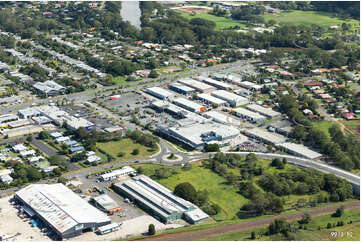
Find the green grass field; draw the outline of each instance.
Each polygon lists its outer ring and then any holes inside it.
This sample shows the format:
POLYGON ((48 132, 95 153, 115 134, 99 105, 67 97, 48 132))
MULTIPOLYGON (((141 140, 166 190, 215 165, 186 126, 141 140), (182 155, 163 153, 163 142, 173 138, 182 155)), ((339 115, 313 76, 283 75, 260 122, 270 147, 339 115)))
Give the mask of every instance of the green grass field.
POLYGON ((359 29, 360 22, 358 20, 350 19, 344 20, 333 17, 330 13, 311 11, 301 11, 297 10, 295 11, 285 12, 279 13, 280 16, 276 16, 273 14, 265 14, 264 17, 265 20, 268 21, 272 19, 279 23, 286 23, 298 25, 309 25, 316 24, 326 28, 336 25, 340 25, 345 22, 351 24, 353 29, 359 29))
POLYGON ((245 28, 245 24, 243 24, 235 20, 230 19, 225 17, 220 17, 206 13, 203 13, 197 14, 193 16, 188 13, 182 11, 176 10, 176 12, 180 13, 181 16, 186 18, 187 19, 200 18, 212 21, 216 23, 216 25, 215 29, 218 30, 226 29, 231 27, 238 26, 241 28, 245 28))
POLYGON ((96 144, 97 148, 99 148, 103 150, 107 153, 111 155, 118 161, 134 159, 147 157, 155 153, 157 151, 151 150, 149 148, 139 144, 134 143, 131 139, 127 138, 123 139, 119 140, 121 141, 115 141, 103 143, 98 143, 96 144), (137 155, 131 155, 132 151, 137 148, 138 150, 139 148, 139 154, 137 155), (124 156, 120 157, 117 155, 121 152, 125 152, 124 156))
POLYGON ((112 80, 115 85, 123 84, 127 84, 126 79, 126 77, 122 76, 117 76, 119 77, 114 77, 112 80))
POLYGON ((348 121, 346 120, 342 120, 342 122, 346 127, 352 131, 353 131, 354 134, 359 136, 360 134, 360 120, 352 120, 348 121))
POLYGON ((248 200, 239 194, 237 193, 237 189, 231 186, 226 184, 226 180, 222 177, 218 175, 210 170, 199 166, 193 166, 191 170, 187 171, 182 171, 166 179, 157 180, 157 181, 171 190, 174 190, 175 186, 183 182, 189 182, 198 190, 202 190, 206 189, 209 193, 209 198, 211 203, 218 204, 222 208, 222 212, 213 217, 216 219, 224 220, 225 219, 232 219, 236 214, 239 210, 241 206, 247 202, 248 200))
MULTIPOLYGON (((311 222, 307 226, 308 230, 298 230, 295 234, 296 240, 311 241, 323 241, 327 240, 342 241, 360 241, 360 225, 359 220, 360 212, 358 208, 353 210, 345 211, 343 216, 340 218, 335 218, 330 215, 326 215, 320 216, 313 218, 311 222), (332 229, 326 229, 327 223, 336 223, 341 220, 345 222, 345 226, 330 228, 332 229), (342 237, 340 232, 337 237, 330 236, 332 231, 343 232, 345 233, 342 237), (347 224, 346 222, 351 221, 358 221, 351 224, 347 224), (320 225, 321 230, 317 230, 320 225)), ((261 235, 266 231, 267 227, 252 230, 244 231, 222 235, 220 236, 207 238, 202 240, 223 241, 250 240, 250 235, 253 230, 256 234, 256 241, 284 240, 280 235, 265 236, 261 235)))
MULTIPOLYGON (((239 210, 248 200, 238 193, 238 189, 226 183, 226 179, 220 176, 209 169, 203 167, 195 164, 193 164, 192 169, 187 171, 181 169, 181 167, 173 167, 168 169, 173 169, 176 173, 165 179, 155 179, 160 183, 172 191, 179 184, 183 182, 189 182, 198 190, 208 189, 210 203, 216 204, 220 206, 223 211, 212 218, 218 220, 228 220, 235 219, 239 210)), ((311 196, 315 196, 315 194, 311 195, 291 195, 281 197, 285 200, 284 209, 292 209, 293 205, 295 205, 299 199, 306 199, 307 202, 311 196)), ((163 168, 160 165, 144 164, 140 165, 133 165, 134 168, 142 167, 144 174, 150 177, 154 175, 156 169, 163 168)), ((291 167, 288 163, 284 169, 280 170, 269 166, 270 161, 260 160, 265 171, 271 174, 288 171, 291 167)), ((228 169, 228 172, 234 173, 235 175, 239 175, 239 169, 228 169)), ((255 176, 254 180, 255 182, 260 178, 255 176)), ((319 193, 325 193, 323 190, 319 193)))
POLYGON ((322 131, 329 137, 330 137, 328 129, 334 124, 338 124, 336 122, 328 121, 315 121, 317 122, 313 122, 313 126, 318 128, 322 131))

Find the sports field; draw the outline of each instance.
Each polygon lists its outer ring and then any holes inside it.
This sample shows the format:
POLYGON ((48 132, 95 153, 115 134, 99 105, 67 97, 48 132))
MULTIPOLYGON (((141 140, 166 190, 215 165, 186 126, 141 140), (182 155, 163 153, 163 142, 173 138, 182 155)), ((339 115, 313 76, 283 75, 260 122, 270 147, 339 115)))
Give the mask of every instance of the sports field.
POLYGON ((332 16, 332 14, 323 12, 309 11, 305 11, 295 10, 297 11, 280 12, 282 13, 274 14, 268 13, 264 15, 265 22, 272 19, 279 23, 286 23, 298 25, 310 25, 314 24, 319 25, 326 28, 336 25, 341 26, 341 24, 345 22, 352 25, 353 30, 359 28, 360 23, 358 20, 350 19, 343 20, 332 16))
POLYGON ((235 20, 230 19, 225 17, 220 17, 206 13, 200 13, 193 16, 190 14, 182 11, 176 10, 176 12, 180 13, 180 15, 188 19, 199 18, 205 19, 208 20, 215 22, 216 26, 215 29, 218 30, 226 29, 231 27, 238 26, 241 28, 243 28, 246 26, 245 25, 235 20))

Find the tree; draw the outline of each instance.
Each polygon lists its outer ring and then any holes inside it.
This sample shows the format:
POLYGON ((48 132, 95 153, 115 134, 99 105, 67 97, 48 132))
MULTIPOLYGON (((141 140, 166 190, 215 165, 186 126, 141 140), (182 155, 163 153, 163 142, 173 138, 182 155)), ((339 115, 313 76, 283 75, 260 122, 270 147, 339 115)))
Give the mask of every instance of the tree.
POLYGON ((132 154, 133 155, 138 155, 139 154, 139 150, 140 149, 137 148, 133 149, 132 154))
POLYGON ((335 213, 332 214, 332 217, 341 217, 342 216, 344 211, 344 207, 342 205, 341 207, 337 209, 335 213))
POLYGON ((276 158, 277 159, 273 159, 271 163, 271 166, 277 167, 279 169, 283 169, 285 165, 280 159, 276 158))
POLYGON ((27 174, 28 175, 26 175, 29 181, 37 181, 41 179, 42 178, 42 174, 36 169, 32 167, 28 167, 26 170, 27 174))
POLYGON ((30 134, 28 137, 27 135, 26 141, 30 143, 31 141, 32 143, 33 138, 32 134, 31 136, 30 134))
POLYGON ((150 71, 149 78, 155 78, 159 77, 159 75, 157 71, 153 69, 153 70, 150 71))
POLYGON ((212 143, 214 144, 206 144, 204 147, 204 151, 207 152, 219 152, 220 148, 219 150, 219 145, 216 143, 212 143))
POLYGON ((174 190, 174 194, 188 201, 193 202, 197 199, 197 194, 196 190, 193 186, 193 185, 187 182, 185 182, 177 185, 174 190))
POLYGON ((251 233, 251 240, 255 240, 256 238, 255 232, 253 230, 251 233))
POLYGON ((125 152, 120 152, 116 155, 119 157, 123 157, 125 154, 125 152))
POLYGON ((38 136, 40 138, 38 139, 45 140, 50 138, 50 135, 48 131, 46 130, 42 131, 41 131, 38 136))
POLYGON ((148 228, 148 235, 155 235, 156 231, 155 229, 155 225, 154 224, 150 224, 148 228))
POLYGON ((307 214, 303 214, 302 219, 297 222, 300 224, 309 224, 307 223, 311 222, 311 216, 310 215, 306 213, 307 214))

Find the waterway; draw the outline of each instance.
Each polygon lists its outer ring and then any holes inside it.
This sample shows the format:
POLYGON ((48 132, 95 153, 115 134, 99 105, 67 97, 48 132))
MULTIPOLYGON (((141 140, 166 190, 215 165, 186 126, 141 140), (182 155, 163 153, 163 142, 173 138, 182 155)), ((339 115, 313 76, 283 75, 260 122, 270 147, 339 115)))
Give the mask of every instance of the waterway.
POLYGON ((140 21, 141 16, 141 12, 139 4, 139 1, 122 1, 122 5, 120 13, 124 21, 128 21, 134 26, 139 29, 141 29, 141 19, 140 21))

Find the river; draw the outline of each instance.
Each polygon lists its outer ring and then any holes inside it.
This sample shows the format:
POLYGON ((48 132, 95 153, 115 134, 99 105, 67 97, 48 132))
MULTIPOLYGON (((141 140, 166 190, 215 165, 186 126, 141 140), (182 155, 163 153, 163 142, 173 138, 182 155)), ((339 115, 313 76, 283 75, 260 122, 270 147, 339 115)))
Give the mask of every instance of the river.
POLYGON ((141 29, 141 20, 140 22, 141 15, 141 11, 139 5, 139 1, 122 1, 122 5, 120 13, 124 21, 128 21, 134 26, 139 29, 141 29))

